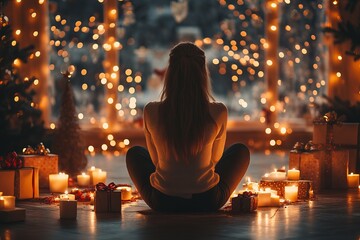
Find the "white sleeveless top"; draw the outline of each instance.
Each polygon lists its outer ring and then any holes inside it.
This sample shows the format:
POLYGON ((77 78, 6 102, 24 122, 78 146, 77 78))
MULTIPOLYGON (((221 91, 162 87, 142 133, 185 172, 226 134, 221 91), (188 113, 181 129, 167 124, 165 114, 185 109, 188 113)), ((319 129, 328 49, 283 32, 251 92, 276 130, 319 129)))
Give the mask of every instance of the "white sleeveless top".
POLYGON ((224 104, 216 102, 210 103, 210 113, 216 124, 209 127, 203 149, 194 159, 188 159, 188 161, 175 160, 174 156, 167 159, 166 140, 161 137, 160 131, 161 127, 158 122, 158 110, 160 102, 150 102, 144 108, 144 129, 147 147, 156 170, 150 177, 150 182, 152 186, 165 194, 172 196, 177 196, 190 199, 192 194, 204 192, 212 188, 218 183, 220 179, 218 174, 214 172, 215 166, 222 156, 224 149, 226 137, 227 109, 224 104))

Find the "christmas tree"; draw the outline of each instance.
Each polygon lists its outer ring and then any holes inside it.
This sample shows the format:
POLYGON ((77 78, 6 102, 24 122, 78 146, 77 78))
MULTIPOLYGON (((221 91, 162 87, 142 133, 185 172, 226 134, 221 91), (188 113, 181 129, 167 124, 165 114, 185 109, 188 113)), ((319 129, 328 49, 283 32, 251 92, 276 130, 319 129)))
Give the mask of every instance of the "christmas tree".
POLYGON ((52 147, 53 151, 59 155, 59 166, 60 170, 65 172, 74 177, 79 173, 86 167, 87 163, 87 158, 85 154, 85 148, 82 139, 74 102, 74 97, 70 80, 71 74, 67 72, 63 74, 64 78, 63 80, 64 88, 62 95, 60 110, 60 115, 57 126, 57 129, 55 133, 52 147))
POLYGON ((1 135, 0 140, 0 156, 12 151, 20 151, 28 145, 35 145, 43 140, 44 133, 43 122, 41 118, 41 111, 36 108, 36 104, 33 100, 35 92, 32 87, 36 77, 21 77, 21 70, 16 67, 16 62, 26 63, 33 51, 33 46, 29 46, 22 49, 14 38, 9 20, 4 14, 3 10, 8 0, 0 0, 0 131, 1 135))

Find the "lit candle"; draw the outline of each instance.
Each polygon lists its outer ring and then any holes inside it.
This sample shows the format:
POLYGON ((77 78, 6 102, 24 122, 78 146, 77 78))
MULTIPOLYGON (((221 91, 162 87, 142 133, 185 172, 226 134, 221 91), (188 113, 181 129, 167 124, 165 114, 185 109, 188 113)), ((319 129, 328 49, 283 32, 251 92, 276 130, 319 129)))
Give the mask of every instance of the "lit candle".
POLYGON ((262 177, 262 180, 271 180, 275 181, 276 180, 285 180, 286 178, 286 172, 280 171, 279 172, 276 168, 274 171, 275 172, 267 173, 262 177))
POLYGON ((275 207, 280 205, 280 196, 276 195, 271 195, 271 198, 270 203, 271 201, 270 205, 272 206, 276 206, 275 207))
POLYGON ((100 182, 101 182, 105 183, 106 181, 107 172, 106 171, 102 171, 100 168, 98 171, 94 171, 92 172, 93 180, 93 185, 95 185, 100 182))
POLYGON ((347 183, 349 188, 358 188, 359 186, 359 174, 355 174, 351 173, 349 175, 348 173, 347 179, 347 183))
POLYGON ((0 210, 4 208, 4 199, 1 195, 0 198, 0 210))
POLYGON ((96 166, 92 166, 87 170, 89 177, 90 175, 90 183, 91 185, 95 185, 93 181, 93 173, 94 171, 98 171, 101 169, 94 167, 96 166))
POLYGON ((294 167, 293 169, 289 169, 287 174, 288 178, 288 180, 292 180, 296 181, 300 179, 300 171, 295 169, 294 167))
POLYGON ((298 198, 298 186, 285 186, 285 193, 284 195, 285 199, 286 199, 292 202, 296 202, 298 198))
POLYGON ((60 195, 60 200, 75 200, 75 195, 73 194, 68 194, 68 191, 65 191, 65 193, 60 195))
POLYGON ((61 172, 58 174, 50 174, 49 176, 49 180, 50 192, 63 192, 67 191, 68 187, 68 174, 62 173, 61 172))
POLYGON ((60 218, 63 219, 76 219, 77 215, 77 201, 75 200, 60 200, 60 218))
POLYGON ((12 210, 15 209, 15 196, 1 196, 0 199, 0 209, 12 210))
POLYGON ((87 174, 83 172, 81 175, 77 175, 77 181, 78 185, 82 187, 86 187, 90 185, 90 175, 87 174))
POLYGON ((251 182, 250 177, 248 177, 246 183, 243 184, 243 186, 244 190, 253 191, 258 191, 258 183, 256 182, 251 182))
POLYGON ((118 189, 116 190, 121 190, 121 200, 131 200, 132 196, 132 191, 131 187, 127 186, 121 186, 116 188, 118 189))
POLYGON ((272 205, 271 204, 271 192, 266 190, 260 190, 258 193, 258 207, 263 207, 272 205))

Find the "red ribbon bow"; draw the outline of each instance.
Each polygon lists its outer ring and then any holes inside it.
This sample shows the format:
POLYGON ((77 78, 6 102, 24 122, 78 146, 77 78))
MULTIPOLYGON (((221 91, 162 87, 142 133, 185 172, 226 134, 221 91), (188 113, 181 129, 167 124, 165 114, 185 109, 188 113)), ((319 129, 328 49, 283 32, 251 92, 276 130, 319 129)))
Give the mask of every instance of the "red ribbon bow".
POLYGON ((107 185, 105 183, 101 182, 100 181, 97 185, 96 183, 96 190, 99 191, 114 191, 116 189, 117 185, 113 182, 112 182, 107 185))

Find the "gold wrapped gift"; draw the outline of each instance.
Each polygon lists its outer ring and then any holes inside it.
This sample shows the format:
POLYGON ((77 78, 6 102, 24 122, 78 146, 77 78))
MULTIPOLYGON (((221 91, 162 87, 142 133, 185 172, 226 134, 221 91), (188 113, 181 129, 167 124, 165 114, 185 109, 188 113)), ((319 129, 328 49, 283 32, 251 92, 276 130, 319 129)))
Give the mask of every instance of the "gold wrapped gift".
POLYGON ((54 154, 49 154, 45 155, 19 155, 19 156, 22 160, 25 168, 26 167, 34 167, 39 169, 39 187, 42 188, 49 188, 49 175, 52 174, 58 174, 58 155, 54 154))
POLYGON ((37 168, 26 167, 14 170, 0 170, 0 192, 3 192, 3 195, 14 196, 18 199, 22 199, 39 198, 39 172, 37 168))

